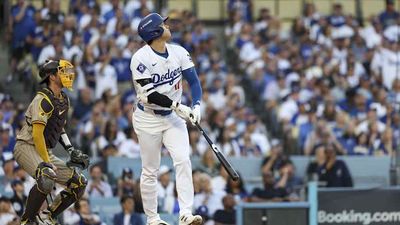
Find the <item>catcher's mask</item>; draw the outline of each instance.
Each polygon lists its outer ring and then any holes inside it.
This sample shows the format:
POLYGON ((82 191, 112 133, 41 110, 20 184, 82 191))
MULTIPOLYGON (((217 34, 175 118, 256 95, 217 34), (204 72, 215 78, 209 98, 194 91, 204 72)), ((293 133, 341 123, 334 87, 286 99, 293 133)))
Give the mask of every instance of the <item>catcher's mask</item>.
POLYGON ((72 88, 75 77, 74 67, 69 61, 60 59, 62 60, 46 60, 46 62, 41 66, 39 71, 39 75, 41 79, 40 84, 45 83, 50 75, 58 74, 60 77, 61 82, 63 87, 64 87, 72 91, 73 90, 72 88))

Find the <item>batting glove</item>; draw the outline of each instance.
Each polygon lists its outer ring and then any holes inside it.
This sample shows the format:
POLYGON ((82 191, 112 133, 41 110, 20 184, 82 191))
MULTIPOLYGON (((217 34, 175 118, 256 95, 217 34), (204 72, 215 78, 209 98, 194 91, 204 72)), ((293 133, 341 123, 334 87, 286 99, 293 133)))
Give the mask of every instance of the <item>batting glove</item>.
POLYGON ((137 97, 137 99, 139 99, 141 103, 147 104, 148 103, 148 99, 146 95, 144 94, 138 94, 137 97))
POLYGON ((189 107, 174 101, 171 106, 171 109, 175 111, 177 115, 186 120, 189 120, 192 112, 191 108, 189 107))
POLYGON ((201 117, 201 113, 200 106, 201 105, 197 104, 192 108, 192 113, 190 115, 190 120, 193 125, 197 124, 195 123, 200 123, 201 117))

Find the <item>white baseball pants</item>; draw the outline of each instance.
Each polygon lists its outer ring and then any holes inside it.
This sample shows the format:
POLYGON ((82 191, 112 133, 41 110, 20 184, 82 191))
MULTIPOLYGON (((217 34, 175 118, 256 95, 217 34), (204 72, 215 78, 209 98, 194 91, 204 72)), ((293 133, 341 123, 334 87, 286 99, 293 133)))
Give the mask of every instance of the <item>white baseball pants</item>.
POLYGON ((189 138, 185 121, 173 112, 166 116, 156 115, 151 112, 145 112, 137 108, 133 114, 132 122, 139 141, 142 164, 142 170, 140 184, 142 200, 145 213, 148 217, 147 224, 160 219, 157 209, 158 205, 157 182, 157 177, 160 165, 161 155, 161 148, 163 143, 169 152, 172 158, 176 176, 176 186, 178 194, 178 200, 180 208, 180 215, 191 214, 192 212, 194 194, 190 156, 189 138))

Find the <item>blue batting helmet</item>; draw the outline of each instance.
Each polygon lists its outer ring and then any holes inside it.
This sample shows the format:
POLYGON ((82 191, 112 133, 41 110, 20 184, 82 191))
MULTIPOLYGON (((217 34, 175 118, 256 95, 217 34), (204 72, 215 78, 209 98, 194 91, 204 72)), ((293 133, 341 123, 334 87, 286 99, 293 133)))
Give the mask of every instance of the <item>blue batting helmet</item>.
POLYGON ((164 18, 160 15, 157 13, 151 13, 142 19, 139 24, 138 29, 138 33, 141 38, 146 42, 156 39, 162 35, 164 31, 164 30, 161 26, 162 23, 166 21, 169 17, 164 18))

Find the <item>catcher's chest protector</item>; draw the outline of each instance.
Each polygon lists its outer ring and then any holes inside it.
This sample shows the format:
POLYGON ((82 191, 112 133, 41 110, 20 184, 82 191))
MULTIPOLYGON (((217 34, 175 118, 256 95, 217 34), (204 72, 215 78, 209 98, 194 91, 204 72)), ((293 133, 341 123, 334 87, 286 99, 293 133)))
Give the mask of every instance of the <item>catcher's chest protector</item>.
POLYGON ((44 132, 45 139, 47 147, 51 148, 55 147, 60 137, 63 128, 66 122, 69 106, 69 102, 68 98, 64 92, 61 92, 63 98, 61 99, 56 98, 52 92, 49 89, 45 88, 40 91, 40 93, 45 95, 49 98, 53 107, 53 111, 48 119, 44 132))

